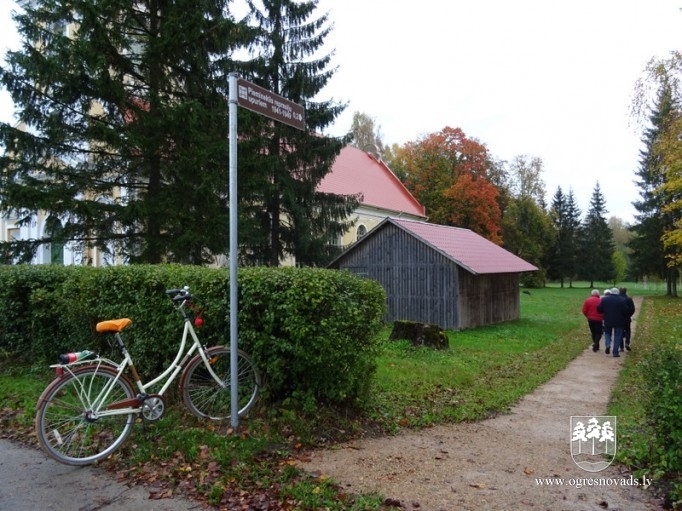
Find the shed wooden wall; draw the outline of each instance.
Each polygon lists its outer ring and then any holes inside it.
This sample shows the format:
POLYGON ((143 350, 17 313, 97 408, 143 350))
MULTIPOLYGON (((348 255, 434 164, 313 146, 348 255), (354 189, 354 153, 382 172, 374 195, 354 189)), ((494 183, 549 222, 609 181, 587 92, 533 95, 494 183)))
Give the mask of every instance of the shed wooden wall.
POLYGON ((473 275, 436 250, 394 225, 386 224, 371 234, 354 248, 337 260, 334 266, 377 281, 385 288, 387 295, 387 321, 408 320, 436 324, 445 329, 457 330, 510 320, 518 318, 520 313, 519 280, 518 274, 473 275))
POLYGON ((378 232, 372 233, 355 248, 338 260, 335 266, 377 281, 385 288, 387 295, 387 321, 410 320, 435 324, 447 329, 459 329, 459 314, 457 303, 457 284, 458 280, 457 267, 447 258, 396 226, 387 223, 378 232))
POLYGON ((460 328, 468 328, 518 319, 520 315, 519 274, 515 273, 474 275, 460 268, 460 309, 461 313, 460 328))

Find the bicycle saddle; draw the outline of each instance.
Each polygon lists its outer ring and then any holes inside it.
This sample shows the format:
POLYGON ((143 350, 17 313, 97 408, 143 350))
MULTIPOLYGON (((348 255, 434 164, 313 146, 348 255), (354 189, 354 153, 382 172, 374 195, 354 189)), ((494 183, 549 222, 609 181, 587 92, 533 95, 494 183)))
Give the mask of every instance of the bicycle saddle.
POLYGON ((108 332, 119 332, 131 324, 132 324, 132 320, 128 318, 119 318, 121 319, 108 320, 97 323, 96 327, 96 331, 101 333, 108 332))

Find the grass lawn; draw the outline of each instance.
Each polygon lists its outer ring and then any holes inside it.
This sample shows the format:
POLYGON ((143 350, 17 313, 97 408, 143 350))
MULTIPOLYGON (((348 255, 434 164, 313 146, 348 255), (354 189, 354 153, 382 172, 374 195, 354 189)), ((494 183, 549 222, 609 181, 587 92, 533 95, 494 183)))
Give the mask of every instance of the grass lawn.
MULTIPOLYGON (((385 328, 372 397, 359 416, 356 411, 322 410, 305 413, 294 402, 283 403, 276 408, 263 408, 256 416, 243 420, 239 432, 229 431, 229 426, 196 420, 181 407, 177 396, 169 395, 167 415, 157 422, 139 424, 125 445, 101 465, 133 478, 162 481, 170 487, 230 510, 236 502, 278 503, 270 509, 321 509, 340 510, 381 509, 382 497, 374 495, 348 497, 333 482, 300 474, 290 461, 303 447, 330 443, 362 432, 392 433, 401 428, 417 428, 437 423, 480 419, 506 411, 524 395, 549 379, 592 343, 586 322, 580 311, 583 301, 591 294, 587 283, 574 283, 572 288, 548 287, 521 294, 521 318, 515 321, 476 329, 448 333, 450 348, 442 351, 412 347, 405 341, 389 342, 390 327, 385 328)), ((30 368, 13 366, 11 358, 0 359, 0 435, 35 444, 32 428, 35 402, 52 375, 42 367, 30 368)), ((666 290, 629 285, 630 294, 657 295, 666 290)), ((612 286, 601 282, 599 290, 612 286)), ((621 408, 623 415, 632 412, 621 408)))
POLYGON ((437 351, 427 348, 412 348, 407 341, 385 342, 383 354, 380 358, 372 416, 386 426, 422 426, 443 421, 476 420, 507 409, 521 397, 551 377, 585 349, 589 340, 580 310, 585 294, 585 290, 533 289, 530 295, 522 294, 521 319, 498 325, 448 333, 450 350, 437 351))

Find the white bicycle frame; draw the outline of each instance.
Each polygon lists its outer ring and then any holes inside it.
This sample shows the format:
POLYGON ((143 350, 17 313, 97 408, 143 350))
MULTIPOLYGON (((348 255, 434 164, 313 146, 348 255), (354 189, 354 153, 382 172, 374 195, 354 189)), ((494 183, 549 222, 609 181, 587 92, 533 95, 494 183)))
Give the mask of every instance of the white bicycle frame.
MULTIPOLYGON (((132 359, 118 331, 114 334, 124 358, 119 364, 107 358, 99 357, 93 360, 85 360, 65 365, 59 364, 49 366, 58 369, 65 369, 74 376, 72 369, 77 366, 94 365, 100 366, 104 364, 116 371, 116 377, 111 380, 99 394, 95 403, 87 403, 89 411, 96 418, 117 415, 124 415, 141 412, 147 395, 147 390, 166 379, 158 393, 153 395, 162 396, 185 366, 197 349, 206 368, 222 389, 228 387, 219 376, 215 373, 190 321, 183 308, 186 302, 184 302, 178 307, 184 318, 184 328, 180 346, 173 362, 159 375, 149 382, 143 384, 136 370, 132 359), (101 410, 115 384, 122 376, 127 366, 130 368, 139 394, 135 399, 140 405, 134 405, 112 408, 116 403, 109 404, 107 409, 101 410), (192 345, 185 354, 188 335, 192 337, 192 345)), ((78 381, 81 386, 79 393, 82 401, 86 403, 86 397, 89 395, 85 387, 86 383, 78 381)))

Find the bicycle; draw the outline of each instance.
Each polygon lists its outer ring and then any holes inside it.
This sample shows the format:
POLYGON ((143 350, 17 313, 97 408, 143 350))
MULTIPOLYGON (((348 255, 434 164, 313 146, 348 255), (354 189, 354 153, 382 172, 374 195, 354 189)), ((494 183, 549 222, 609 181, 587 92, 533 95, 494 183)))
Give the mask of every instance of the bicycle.
MULTIPOLYGON (((163 395, 180 372, 179 388, 185 405, 196 417, 218 420, 230 419, 231 410, 231 359, 229 346, 205 347, 200 343, 192 321, 192 298, 189 287, 165 291, 184 320, 184 329, 175 359, 167 368, 152 380, 143 384, 120 333, 133 322, 128 318, 101 321, 96 326, 97 333, 112 333, 123 359, 118 363, 88 351, 60 356, 62 363, 49 366, 56 369, 58 375, 44 390, 37 403, 35 425, 39 442, 49 456, 65 464, 78 466, 91 464, 112 454, 126 441, 138 416, 150 421, 160 420, 165 410, 163 395), (157 394, 147 394, 150 388, 165 381, 157 394), (126 367, 134 379, 134 384, 125 373, 126 367), (192 343, 187 347, 188 335, 192 343)), ((238 416, 245 414, 256 403, 261 383, 260 376, 249 355, 238 349, 238 416)), ((194 320, 202 318, 200 312, 194 320)))

